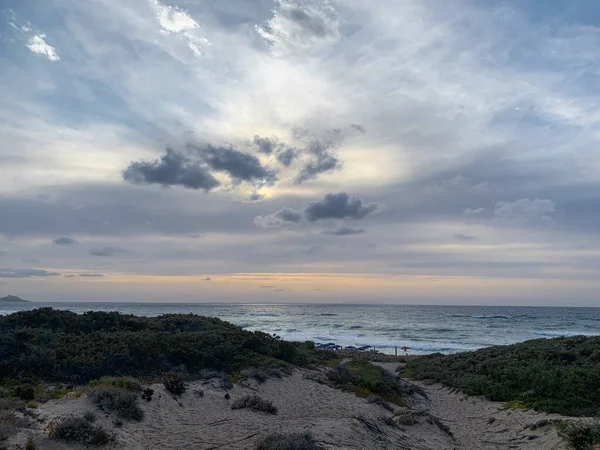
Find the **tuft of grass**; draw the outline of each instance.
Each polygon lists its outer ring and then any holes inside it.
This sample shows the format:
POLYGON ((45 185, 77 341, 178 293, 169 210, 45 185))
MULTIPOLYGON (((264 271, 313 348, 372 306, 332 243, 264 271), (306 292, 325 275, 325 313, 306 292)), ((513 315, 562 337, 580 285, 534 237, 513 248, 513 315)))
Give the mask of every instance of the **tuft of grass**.
POLYGON ((165 387, 171 394, 179 396, 185 392, 186 388, 184 378, 180 373, 176 372, 168 372, 163 375, 163 383, 165 387))
POLYGON ((271 402, 260 397, 255 395, 254 396, 248 395, 234 401, 231 406, 231 409, 250 409, 254 411, 259 411, 268 413, 273 415, 277 414, 278 409, 271 402))
POLYGON ((0 410, 0 441, 4 441, 13 434, 14 434, 17 429, 18 425, 18 419, 14 412, 10 411, 6 411, 0 410))
POLYGON ((340 364, 340 360, 336 358, 334 358, 326 361, 326 364, 327 366, 332 368, 339 365, 340 364))
POLYGON ((97 417, 95 413, 91 411, 87 411, 83 414, 83 418, 90 423, 94 423, 97 419, 97 417))
POLYGON ((521 400, 510 400, 512 401, 505 402, 504 407, 506 409, 510 409, 515 410, 513 409, 525 410, 529 409, 529 407, 526 403, 521 400))
POLYGON ((38 408, 38 404, 34 401, 29 401, 26 405, 26 407, 32 409, 36 409, 38 408))
POLYGON ((317 443, 309 433, 275 433, 266 437, 257 443, 253 450, 326 450, 322 446, 317 443))
POLYGON ((93 387, 104 385, 105 386, 114 386, 112 387, 123 389, 134 392, 140 392, 142 389, 142 385, 137 379, 130 377, 102 377, 98 379, 88 382, 88 386, 93 387))
POLYGON ((124 389, 111 386, 101 385, 90 389, 90 400, 99 407, 102 411, 113 412, 124 419, 129 420, 141 421, 145 415, 139 405, 137 396, 133 393, 124 389))
POLYGON ((569 446, 572 450, 584 450, 600 443, 600 424, 598 421, 590 420, 574 421, 561 421, 556 424, 557 431, 559 435, 569 446))
POLYGON ((48 424, 47 429, 47 433, 51 439, 80 443, 85 445, 100 446, 107 444, 114 441, 114 437, 107 432, 102 427, 93 425, 83 417, 70 416, 59 418, 48 424))
POLYGON ((25 445, 25 450, 36 450, 37 447, 34 441, 31 437, 29 437, 26 442, 25 445))

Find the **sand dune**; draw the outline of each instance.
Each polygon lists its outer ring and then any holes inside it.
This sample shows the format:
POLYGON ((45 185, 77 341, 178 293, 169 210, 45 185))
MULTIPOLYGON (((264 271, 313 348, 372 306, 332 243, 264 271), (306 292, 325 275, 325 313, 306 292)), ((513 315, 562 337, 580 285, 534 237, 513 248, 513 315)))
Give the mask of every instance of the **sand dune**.
MULTIPOLYGON (((101 413, 97 422, 114 432, 117 441, 111 448, 124 449, 206 450, 211 449, 252 449, 256 441, 273 432, 287 432, 310 431, 316 440, 329 449, 475 450, 480 449, 512 449, 561 450, 565 449, 551 424, 531 431, 526 425, 537 423, 548 416, 526 411, 504 411, 502 405, 475 398, 465 399, 462 394, 450 392, 438 386, 424 386, 428 399, 416 394, 408 408, 396 408, 396 415, 379 405, 305 378, 306 371, 296 370, 293 375, 280 380, 269 380, 262 384, 250 383, 243 387, 237 385, 229 391, 231 399, 225 400, 225 391, 217 381, 191 383, 182 397, 173 397, 160 385, 154 385, 155 393, 151 402, 141 401, 146 416, 142 422, 124 422, 121 427, 115 427, 115 418, 101 413), (230 404, 237 398, 254 392, 278 406, 278 414, 274 415, 242 409, 233 411, 230 404), (411 415, 416 423, 395 425, 394 420, 411 415)), ((58 450, 76 450, 84 447, 50 441, 44 433, 44 425, 55 417, 97 410, 84 395, 79 398, 65 398, 47 402, 37 409, 38 420, 32 428, 23 430, 8 443, 23 443, 27 436, 33 436, 39 449, 58 450)))

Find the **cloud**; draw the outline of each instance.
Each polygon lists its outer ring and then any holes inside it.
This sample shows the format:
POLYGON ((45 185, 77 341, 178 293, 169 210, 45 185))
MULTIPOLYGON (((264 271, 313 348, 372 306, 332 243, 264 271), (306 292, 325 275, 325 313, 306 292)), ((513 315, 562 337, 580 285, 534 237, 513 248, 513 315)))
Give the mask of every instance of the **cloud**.
POLYGON ((164 186, 174 186, 178 185, 191 189, 209 191, 220 185, 219 181, 203 167, 197 162, 192 161, 184 155, 172 149, 167 149, 165 154, 153 162, 140 161, 131 163, 122 173, 123 180, 127 181, 133 184, 158 184, 164 186))
POLYGON ((0 269, 0 278, 15 278, 19 279, 23 278, 42 277, 49 277, 60 276, 60 273, 52 272, 40 269, 0 269))
POLYGON ((29 49, 33 52, 45 56, 49 61, 56 62, 60 61, 60 57, 56 54, 55 48, 50 45, 45 41, 46 35, 42 34, 38 34, 30 37, 26 44, 29 49))
POLYGON ((509 201, 500 201, 496 203, 494 210, 495 219, 500 221, 511 222, 517 222, 526 223, 537 220, 550 220, 549 214, 555 212, 556 203, 548 199, 536 199, 522 198, 511 202, 509 201))
POLYGON ((65 236, 54 239, 52 242, 56 245, 73 245, 77 243, 78 242, 74 239, 67 237, 63 237, 65 236))
POLYGON ((455 240, 467 242, 468 241, 472 241, 476 239, 476 237, 474 236, 467 235, 460 233, 458 233, 453 236, 453 237, 455 240))
POLYGON ((112 247, 104 247, 102 248, 92 249, 89 253, 94 256, 105 257, 116 256, 121 255, 126 253, 128 252, 124 249, 112 247))
POLYGON ((257 202, 262 200, 266 197, 264 196, 266 195, 258 193, 254 193, 250 195, 247 200, 251 202, 257 202))
POLYGON ((8 254, 8 252, 4 251, 0 251, 0 257, 6 257, 8 254))
POLYGON ((90 278, 100 278, 105 276, 104 274, 92 273, 82 273, 78 274, 79 277, 90 278))
POLYGON ((295 52, 305 50, 328 43, 335 42, 339 37, 337 13, 328 0, 310 1, 299 3, 288 0, 278 2, 272 18, 265 23, 257 27, 258 32, 274 49, 278 53, 295 52))
POLYGON ((484 208, 480 208, 474 209, 468 208, 464 210, 462 214, 466 216, 469 216, 478 215, 484 212, 485 210, 484 208))
POLYGON ((210 277, 206 277, 201 280, 203 281, 210 281, 213 279, 210 277))
POLYGON ((359 124, 351 124, 350 127, 361 133, 365 133, 366 132, 366 128, 363 126, 359 124))
POLYGON ((360 199, 355 197, 351 197, 345 192, 327 194, 322 200, 310 203, 304 210, 305 216, 309 222, 313 222, 325 219, 361 219, 374 212, 378 209, 378 204, 372 203, 367 205, 360 199))
POLYGON ((305 150, 311 156, 311 158, 298 173, 294 181, 297 184, 301 184, 306 181, 314 179, 319 175, 325 173, 329 173, 341 169, 343 165, 339 158, 331 153, 330 150, 335 147, 334 143, 331 141, 316 140, 309 142, 305 150))
POLYGON ((253 143, 258 149, 257 151, 266 155, 270 155, 278 148, 278 143, 275 139, 271 139, 262 137, 255 135, 254 138, 253 143))
POLYGON ((66 278, 74 278, 78 276, 74 274, 73 274, 64 274, 63 276, 66 278))
POLYGON ((274 228, 279 227, 283 225, 292 223, 297 224, 302 221, 302 212, 286 207, 271 214, 266 216, 259 216, 255 217, 254 222, 257 225, 264 228, 274 228))
POLYGON ((275 287, 276 286, 270 285, 265 285, 261 286, 261 288, 266 289, 271 289, 275 287))
POLYGON ((204 146, 200 146, 193 144, 189 144, 188 148, 192 150, 214 171, 227 173, 233 181, 238 183, 244 181, 260 186, 273 186, 278 179, 274 171, 263 166, 257 157, 248 153, 240 151, 232 147, 215 147, 209 144, 204 146))
POLYGON ((279 163, 288 168, 301 154, 300 150, 290 147, 278 150, 276 157, 279 163))
POLYGON ((357 234, 361 234, 365 232, 366 231, 362 228, 354 228, 346 226, 342 226, 332 230, 327 230, 323 232, 323 234, 339 236, 353 235, 357 234))

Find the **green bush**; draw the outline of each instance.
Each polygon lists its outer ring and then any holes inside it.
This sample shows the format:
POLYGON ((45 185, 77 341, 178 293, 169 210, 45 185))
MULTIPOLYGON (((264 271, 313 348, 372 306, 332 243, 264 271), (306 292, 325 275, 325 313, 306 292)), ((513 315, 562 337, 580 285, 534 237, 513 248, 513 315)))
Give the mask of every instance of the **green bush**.
POLYGON ((31 437, 29 437, 26 442, 25 446, 25 450, 36 450, 37 447, 34 441, 31 437))
POLYGON ((69 442, 77 442, 85 445, 98 446, 107 444, 115 439, 101 427, 93 425, 83 417, 70 416, 61 418, 49 424, 47 429, 49 437, 55 440, 61 440, 69 442))
POLYGON ((593 416, 599 411, 600 399, 600 337, 580 337, 533 340, 508 346, 499 346, 482 349, 472 352, 449 355, 436 354, 409 360, 407 375, 416 379, 429 380, 460 389, 468 395, 482 395, 493 401, 501 401, 546 412, 578 416, 593 416))
POLYGON ((156 317, 139 317, 112 312, 87 312, 80 315, 67 311, 58 311, 48 307, 0 316, 0 378, 36 377, 44 381, 53 382, 84 383, 105 376, 115 377, 130 376, 141 378, 158 376, 162 373, 182 368, 193 376, 204 369, 234 374, 248 367, 264 367, 268 362, 277 361, 299 365, 315 364, 330 356, 328 352, 316 351, 311 343, 297 343, 282 341, 266 333, 249 331, 218 319, 193 315, 173 314, 156 317))
POLYGON ((326 450, 322 446, 315 442, 312 436, 308 433, 288 433, 284 434, 280 433, 274 433, 259 441, 254 448, 256 450, 326 450))
POLYGON ((563 421, 556 424, 557 429, 559 436, 561 436, 573 450, 584 450, 600 443, 600 425, 598 422, 586 420, 585 420, 575 422, 569 421, 563 421))
POLYGON ((141 421, 145 415, 139 405, 137 396, 133 393, 124 389, 118 388, 111 386, 100 385, 90 389, 90 399, 95 404, 103 411, 110 412, 114 412, 123 419, 130 420, 141 421))
POLYGON ((170 372, 164 374, 163 379, 163 383, 166 389, 171 393, 178 396, 182 395, 185 392, 186 388, 184 379, 182 375, 176 372, 170 372))
POLYGON ((102 377, 98 379, 90 381, 88 384, 89 386, 93 387, 101 385, 107 385, 135 392, 140 392, 142 389, 142 385, 139 381, 134 378, 130 377, 102 377))
POLYGON ((246 408, 250 409, 254 411, 260 411, 268 413, 273 415, 277 414, 277 407, 273 405, 270 401, 263 399, 260 397, 255 395, 253 396, 248 395, 234 401, 231 407, 233 409, 242 409, 246 408))

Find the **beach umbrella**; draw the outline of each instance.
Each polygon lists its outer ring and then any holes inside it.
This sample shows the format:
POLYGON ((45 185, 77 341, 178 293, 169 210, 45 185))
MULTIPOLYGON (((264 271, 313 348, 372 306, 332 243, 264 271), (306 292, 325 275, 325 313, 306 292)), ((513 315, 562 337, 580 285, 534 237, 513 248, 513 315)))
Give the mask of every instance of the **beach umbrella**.
POLYGON ((411 348, 407 346, 402 346, 401 348, 406 354, 407 357, 408 355, 408 350, 411 348))

